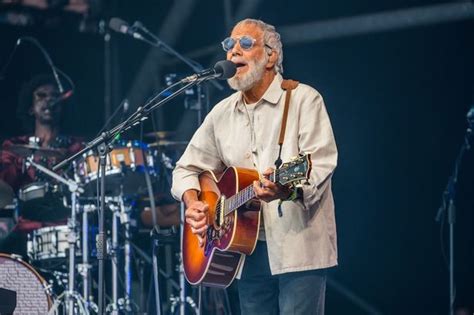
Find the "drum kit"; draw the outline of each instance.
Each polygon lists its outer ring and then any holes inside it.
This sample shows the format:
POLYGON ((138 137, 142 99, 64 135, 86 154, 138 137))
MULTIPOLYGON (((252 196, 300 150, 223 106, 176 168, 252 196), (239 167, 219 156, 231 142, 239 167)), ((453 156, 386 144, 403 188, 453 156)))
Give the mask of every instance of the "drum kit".
MULTIPOLYGON (((0 225, 2 217, 14 221, 21 217, 40 222, 39 228, 29 231, 26 243, 27 257, 11 254, 0 254, 0 287, 17 292, 17 314, 97 314, 96 249, 98 198, 99 156, 94 152, 87 152, 66 171, 57 174, 39 162, 50 159, 61 160, 65 155, 65 150, 46 148, 31 145, 13 145, 7 149, 25 161, 24 171, 34 169, 39 179, 22 187, 16 197, 7 183, 0 180, 0 225), (11 215, 4 215, 8 210, 11 215)), ((145 314, 146 305, 138 305, 131 296, 139 296, 145 293, 136 291, 137 285, 133 283, 136 261, 135 257, 144 257, 144 262, 151 262, 150 256, 132 241, 142 231, 150 231, 154 223, 171 226, 169 236, 173 243, 178 244, 179 234, 176 228, 180 223, 180 204, 168 198, 168 202, 152 209, 146 197, 162 201, 169 190, 174 162, 187 143, 171 140, 171 133, 155 132, 147 135, 154 141, 148 144, 140 141, 116 141, 108 154, 105 171, 106 219, 105 223, 108 264, 107 271, 106 314, 145 314)), ((184 275, 170 276, 169 273, 179 272, 179 268, 170 268, 160 272, 169 278, 173 292, 183 291, 184 275)), ((180 302, 195 305, 190 297, 170 295, 168 309, 175 310, 180 302)))

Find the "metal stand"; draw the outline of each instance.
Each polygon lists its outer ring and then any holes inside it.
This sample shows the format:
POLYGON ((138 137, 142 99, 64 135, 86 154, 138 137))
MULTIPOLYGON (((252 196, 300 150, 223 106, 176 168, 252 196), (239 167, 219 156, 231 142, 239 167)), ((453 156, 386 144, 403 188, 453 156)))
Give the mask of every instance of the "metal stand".
MULTIPOLYGON (((109 142, 112 142, 115 137, 131 127, 140 123, 147 118, 150 113, 155 109, 160 107, 186 90, 191 87, 207 80, 211 78, 196 78, 191 81, 183 80, 171 86, 152 97, 146 104, 140 107, 124 121, 111 129, 110 131, 102 133, 101 136, 96 138, 90 142, 82 149, 54 166, 53 171, 61 168, 70 163, 86 152, 95 148, 99 151, 100 183, 100 196, 99 219, 99 230, 97 238, 98 281, 98 311, 100 315, 104 314, 104 299, 105 295, 104 274, 104 262, 106 251, 106 246, 104 228, 105 198, 105 178, 106 158, 109 147, 109 142), (155 100, 167 90, 168 90, 178 85, 184 85, 173 93, 161 100, 155 103, 155 100)), ((148 184, 150 182, 149 175, 145 172, 148 184)), ((149 187, 150 195, 153 197, 150 183, 149 187)), ((152 206, 154 206, 154 200, 151 198, 153 202, 152 206)), ((157 219, 154 217, 155 223, 157 219)))
POLYGON ((112 299, 111 303, 107 307, 107 312, 113 315, 118 314, 118 266, 119 263, 118 258, 119 247, 118 236, 118 223, 119 219, 118 212, 119 210, 117 206, 109 202, 109 208, 112 212, 112 237, 111 241, 109 254, 111 258, 112 264, 112 299))
POLYGON ((75 285, 75 250, 77 238, 76 235, 76 213, 77 199, 77 195, 74 190, 71 194, 71 216, 68 221, 69 235, 68 233, 69 255, 69 266, 68 289, 68 294, 66 295, 66 299, 68 302, 68 315, 74 315, 74 301, 73 296, 75 285))
POLYGON ((78 264, 78 271, 81 276, 82 280, 82 296, 88 307, 97 308, 97 306, 91 302, 91 293, 90 270, 92 267, 89 261, 89 234, 88 213, 96 210, 96 207, 93 205, 85 205, 81 207, 82 213, 81 245, 82 247, 82 264, 78 264))
MULTIPOLYGON (((179 315, 185 315, 186 304, 189 304, 195 314, 200 314, 201 287, 199 287, 199 307, 190 296, 186 296, 186 282, 184 274, 184 268, 182 262, 183 245, 182 241, 180 241, 179 264, 179 285, 180 283, 179 297, 171 297, 171 314, 174 314, 177 305, 179 305, 179 315)), ((184 222, 185 218, 184 216, 185 208, 185 204, 181 201, 180 208, 180 216, 181 220, 180 225, 180 236, 182 240, 184 231, 184 222)))
MULTIPOLYGON (((69 231, 68 238, 69 249, 68 258, 68 285, 67 290, 63 296, 66 303, 66 307, 68 315, 74 315, 75 309, 74 301, 77 303, 79 308, 83 310, 85 309, 84 305, 84 301, 79 294, 75 292, 75 253, 77 238, 76 231, 77 227, 76 218, 77 211, 76 210, 78 205, 77 200, 78 195, 83 192, 82 188, 73 180, 66 179, 55 173, 43 166, 34 162, 32 158, 28 158, 27 162, 40 171, 66 185, 71 193, 71 215, 68 221, 68 227, 69 231)), ((55 305, 59 305, 60 297, 55 305)))
POLYGON ((123 269, 125 282, 124 295, 125 295, 123 303, 125 310, 131 311, 130 307, 131 303, 132 272, 131 265, 131 254, 132 254, 130 242, 131 241, 130 226, 130 207, 125 205, 123 198, 120 198, 120 221, 123 227, 124 235, 124 249, 123 247, 124 255, 124 264, 123 269))
MULTIPOLYGON (((99 153, 100 177, 100 198, 99 221, 99 229, 97 237, 97 248, 98 270, 98 311, 100 315, 104 314, 105 291, 104 272, 104 262, 106 255, 106 245, 104 228, 105 214, 105 182, 106 160, 107 155, 108 151, 108 145, 104 140, 97 148, 99 153)), ((102 138, 106 139, 108 138, 106 133, 102 134, 102 138)))
POLYGON ((106 308, 107 312, 111 314, 117 314, 121 311, 131 312, 131 289, 132 283, 131 256, 130 233, 130 207, 125 204, 123 196, 118 196, 107 199, 108 203, 108 207, 112 213, 112 238, 110 242, 110 249, 109 253, 112 263, 112 301, 106 308), (123 268, 124 289, 123 291, 124 297, 119 297, 119 285, 120 261, 119 259, 122 248, 120 247, 119 234, 120 229, 119 225, 122 224, 125 238, 123 242, 123 268))
POLYGON ((470 149, 470 138, 472 137, 474 126, 474 105, 467 114, 468 127, 464 139, 463 145, 462 145, 455 162, 453 173, 450 177, 442 197, 442 204, 438 210, 436 217, 436 221, 440 221, 445 213, 447 213, 449 228, 449 314, 454 315, 455 290, 454 275, 454 227, 456 216, 455 200, 456 188, 458 177, 458 173, 465 151, 470 149))

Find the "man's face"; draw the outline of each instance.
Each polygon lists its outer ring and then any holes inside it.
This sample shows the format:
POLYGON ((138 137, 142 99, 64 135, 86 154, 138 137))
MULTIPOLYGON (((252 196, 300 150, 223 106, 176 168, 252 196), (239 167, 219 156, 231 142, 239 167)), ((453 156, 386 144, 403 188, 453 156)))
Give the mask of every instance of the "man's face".
POLYGON ((268 60, 268 55, 265 49, 263 31, 258 25, 247 23, 236 26, 233 30, 230 37, 236 41, 234 47, 227 52, 227 60, 231 61, 237 65, 237 71, 234 77, 227 80, 231 88, 235 90, 245 91, 253 87, 256 83, 262 79, 268 60), (255 41, 250 49, 243 49, 238 40, 244 36, 248 36, 256 40, 255 41))
POLYGON ((44 124, 56 124, 59 122, 60 114, 60 106, 55 106, 51 109, 48 105, 59 97, 59 92, 57 88, 53 85, 49 84, 45 84, 38 87, 34 90, 33 95, 32 113, 37 121, 44 124))

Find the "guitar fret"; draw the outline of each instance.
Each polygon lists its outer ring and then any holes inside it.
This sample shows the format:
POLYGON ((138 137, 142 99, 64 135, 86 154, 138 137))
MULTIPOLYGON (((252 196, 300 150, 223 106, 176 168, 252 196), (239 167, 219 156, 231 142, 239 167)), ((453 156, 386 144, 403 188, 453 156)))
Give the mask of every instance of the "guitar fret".
MULTIPOLYGON (((248 201, 254 198, 255 194, 253 189, 253 185, 249 185, 243 189, 233 196, 227 199, 223 209, 224 213, 224 215, 227 215, 238 208, 243 205, 248 201)), ((269 179, 270 181, 275 182, 275 178, 278 178, 279 169, 274 173, 270 174, 269 179)))

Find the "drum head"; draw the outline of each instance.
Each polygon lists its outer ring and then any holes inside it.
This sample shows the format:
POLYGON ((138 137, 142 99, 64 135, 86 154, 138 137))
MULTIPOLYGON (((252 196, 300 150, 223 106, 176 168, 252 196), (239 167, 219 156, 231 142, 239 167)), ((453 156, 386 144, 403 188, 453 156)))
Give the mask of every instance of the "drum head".
POLYGON ((14 256, 0 253, 0 287, 16 292, 17 298, 17 305, 13 314, 47 314, 52 304, 51 296, 47 293, 46 282, 31 266, 14 256))

